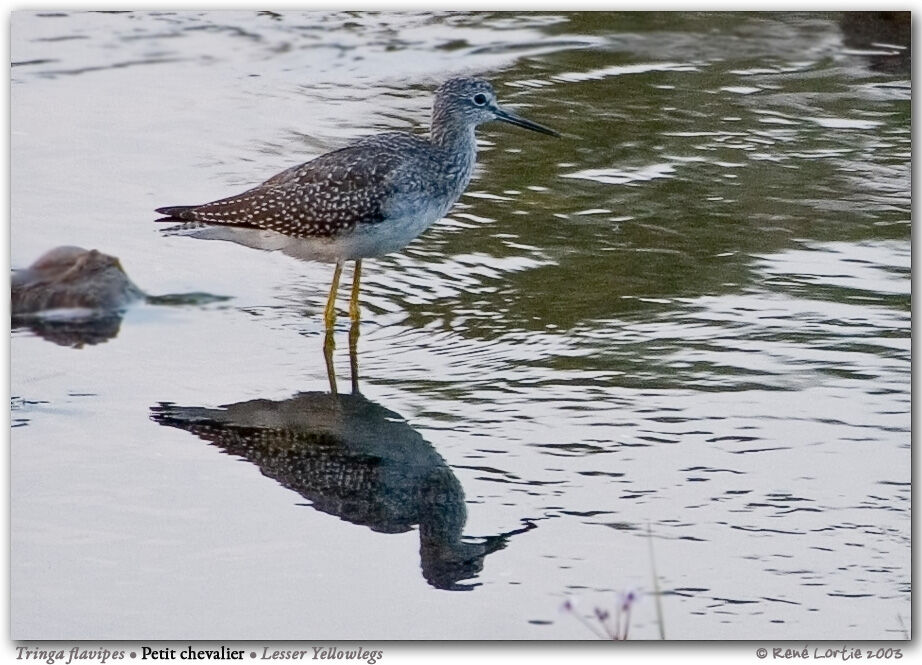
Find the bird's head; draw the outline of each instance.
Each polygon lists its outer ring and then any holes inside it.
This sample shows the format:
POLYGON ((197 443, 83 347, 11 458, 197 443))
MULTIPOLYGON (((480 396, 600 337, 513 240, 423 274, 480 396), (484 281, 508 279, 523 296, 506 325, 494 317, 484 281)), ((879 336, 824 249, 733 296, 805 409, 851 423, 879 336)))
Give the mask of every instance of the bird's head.
POLYGON ((494 89, 490 83, 482 79, 467 77, 450 78, 437 89, 433 113, 434 118, 449 116, 474 126, 494 120, 498 120, 551 136, 560 136, 556 131, 521 117, 513 112, 499 106, 494 89))

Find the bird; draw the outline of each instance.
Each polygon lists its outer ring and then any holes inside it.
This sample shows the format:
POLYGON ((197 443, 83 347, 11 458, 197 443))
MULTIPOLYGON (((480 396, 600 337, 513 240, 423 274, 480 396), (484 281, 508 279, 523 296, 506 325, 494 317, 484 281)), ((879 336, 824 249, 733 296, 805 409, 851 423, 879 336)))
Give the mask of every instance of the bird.
POLYGON ((435 92, 428 138, 404 132, 387 132, 364 137, 347 146, 285 170, 243 193, 203 204, 160 207, 155 211, 165 216, 155 221, 178 221, 190 236, 228 240, 251 247, 279 251, 298 258, 336 263, 324 313, 326 331, 332 331, 336 318, 335 301, 343 266, 347 261, 355 261, 349 311, 353 325, 360 320, 359 299, 362 260, 401 250, 436 221, 444 217, 469 185, 476 161, 475 128, 494 119, 557 138, 561 134, 500 106, 493 86, 483 78, 455 77, 443 82, 435 92))

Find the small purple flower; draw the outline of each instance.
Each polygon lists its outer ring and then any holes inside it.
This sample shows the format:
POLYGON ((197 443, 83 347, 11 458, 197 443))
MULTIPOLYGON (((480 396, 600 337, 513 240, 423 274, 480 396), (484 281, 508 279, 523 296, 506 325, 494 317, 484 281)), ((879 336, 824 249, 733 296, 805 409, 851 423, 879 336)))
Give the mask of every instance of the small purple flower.
POLYGON ((617 600, 613 612, 602 607, 595 606, 592 613, 594 621, 580 613, 577 609, 577 603, 575 599, 567 598, 561 606, 561 611, 569 612, 587 628, 600 638, 619 641, 628 639, 630 624, 631 607, 639 600, 640 594, 635 589, 616 593, 617 600))
POLYGON ((637 601, 639 596, 637 592, 633 590, 627 592, 622 594, 622 611, 628 611, 633 604, 637 601))

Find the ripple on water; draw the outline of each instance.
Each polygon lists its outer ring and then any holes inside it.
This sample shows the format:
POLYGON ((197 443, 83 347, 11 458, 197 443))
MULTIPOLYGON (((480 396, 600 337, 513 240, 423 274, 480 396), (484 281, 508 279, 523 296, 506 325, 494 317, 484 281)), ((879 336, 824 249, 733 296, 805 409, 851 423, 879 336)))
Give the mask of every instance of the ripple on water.
MULTIPOLYGON (((881 638, 908 607, 910 588, 911 426, 911 81, 874 69, 879 50, 845 45, 836 17, 805 14, 353 13, 168 13, 27 15, 13 14, 13 238, 16 252, 36 249, 52 232, 100 236, 159 291, 210 290, 236 296, 226 308, 126 320, 113 342, 80 354, 26 335, 13 334, 13 549, 14 619, 29 625, 63 589, 98 602, 83 620, 113 627, 138 619, 104 578, 167 591, 175 606, 196 607, 203 589, 224 593, 229 570, 252 603, 201 616, 237 635, 241 626, 289 632, 406 631, 469 637, 587 637, 555 612, 564 593, 605 595, 629 583, 650 590, 651 547, 655 552, 670 637, 802 638, 795 630, 881 638), (498 534, 532 523, 478 573, 478 608, 420 583, 418 533, 403 541, 309 510, 269 472, 235 462, 174 428, 150 427, 148 407, 180 393, 208 405, 287 399, 297 391, 326 392, 321 313, 331 269, 278 257, 155 239, 143 221, 162 196, 218 196, 375 129, 425 129, 432 86, 447 75, 475 70, 490 76, 506 100, 566 135, 547 142, 496 124, 480 129, 480 171, 455 212, 401 254, 368 263, 359 351, 360 388, 388 424, 424 441, 464 493, 452 493, 467 534, 498 534), (437 608, 435 621, 342 600, 342 586, 437 608), (64 189, 40 187, 50 163, 64 189), (177 547, 147 548, 153 532, 177 547), (100 180, 124 184, 99 197, 100 180), (73 526, 109 523, 100 535, 73 526), (369 565, 342 567, 343 556, 369 565)), ((637 637, 656 636, 653 603, 639 604, 637 637)), ((345 315, 336 331, 335 368, 349 371, 345 315)), ((170 614, 154 601, 148 626, 168 638, 170 614)), ((74 625, 60 602, 57 622, 74 625)))
POLYGON ((630 185, 636 183, 641 183, 655 179, 672 177, 675 172, 675 166, 669 162, 638 167, 633 169, 625 169, 615 168, 583 170, 563 175, 562 177, 590 180, 604 184, 613 185, 630 185))

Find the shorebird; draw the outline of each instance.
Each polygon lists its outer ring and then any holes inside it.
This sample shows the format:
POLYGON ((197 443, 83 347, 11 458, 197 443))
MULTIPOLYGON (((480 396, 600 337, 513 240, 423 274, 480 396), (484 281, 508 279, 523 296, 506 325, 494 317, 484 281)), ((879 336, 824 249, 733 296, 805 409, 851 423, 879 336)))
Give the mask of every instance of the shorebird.
POLYGON ((560 136, 556 131, 527 119, 499 106, 491 83, 477 78, 462 77, 449 79, 436 90, 429 139, 399 131, 373 135, 282 172, 259 185, 240 194, 199 205, 161 207, 156 211, 166 216, 156 220, 189 222, 197 237, 229 240, 252 247, 280 251, 299 258, 336 263, 324 314, 326 330, 332 330, 335 320, 335 299, 344 262, 355 261, 349 312, 353 323, 359 320, 359 294, 362 259, 399 251, 439 219, 445 216, 470 183, 476 159, 475 127, 495 119, 547 135, 560 136))

